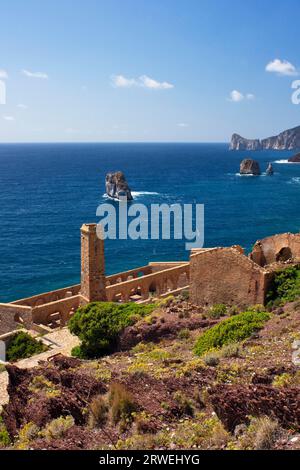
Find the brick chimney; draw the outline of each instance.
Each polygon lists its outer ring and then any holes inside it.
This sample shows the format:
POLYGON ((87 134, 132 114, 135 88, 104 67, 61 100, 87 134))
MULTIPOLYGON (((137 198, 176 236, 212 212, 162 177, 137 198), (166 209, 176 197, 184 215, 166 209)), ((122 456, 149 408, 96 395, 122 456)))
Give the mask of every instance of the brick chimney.
POLYGON ((105 282, 105 271, 104 248, 104 241, 97 237, 97 224, 84 224, 81 228, 81 294, 87 302, 100 301, 106 301, 105 282))

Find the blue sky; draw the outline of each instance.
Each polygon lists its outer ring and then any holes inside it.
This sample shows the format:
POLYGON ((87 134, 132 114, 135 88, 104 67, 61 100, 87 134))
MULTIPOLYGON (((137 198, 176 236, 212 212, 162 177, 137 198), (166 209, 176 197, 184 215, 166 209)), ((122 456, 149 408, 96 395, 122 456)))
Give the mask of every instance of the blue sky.
POLYGON ((0 142, 48 141, 228 141, 233 131, 249 137, 264 137, 300 124, 300 107, 291 103, 292 85, 300 70, 300 59, 298 46, 300 5, 298 0, 144 0, 1 0, 0 52, 0 79, 6 83, 6 105, 0 105, 0 142))

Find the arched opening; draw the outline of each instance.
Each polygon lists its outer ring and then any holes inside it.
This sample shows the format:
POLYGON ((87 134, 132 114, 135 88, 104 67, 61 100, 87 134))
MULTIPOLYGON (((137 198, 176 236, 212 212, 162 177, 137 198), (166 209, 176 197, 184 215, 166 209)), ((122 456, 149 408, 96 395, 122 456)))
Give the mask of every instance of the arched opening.
POLYGON ((155 282, 152 282, 149 287, 149 293, 151 294, 155 294, 157 289, 156 286, 155 282))
POLYGON ((19 325, 22 326, 24 325, 24 320, 20 314, 16 313, 14 316, 14 322, 19 325))
POLYGON ((284 247, 277 253, 276 257, 276 261, 279 262, 285 262, 291 260, 292 260, 292 252, 290 248, 288 247, 284 247))
POLYGON ((189 282, 188 279, 186 271, 185 273, 182 273, 179 277, 178 283, 178 287, 185 287, 187 286, 189 282))

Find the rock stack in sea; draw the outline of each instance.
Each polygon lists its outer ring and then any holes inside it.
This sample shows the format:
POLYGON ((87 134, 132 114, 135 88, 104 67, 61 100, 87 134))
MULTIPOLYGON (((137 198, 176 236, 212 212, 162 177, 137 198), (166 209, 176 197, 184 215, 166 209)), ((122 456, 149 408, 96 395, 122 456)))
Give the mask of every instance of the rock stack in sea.
POLYGON ((106 190, 106 194, 110 197, 118 200, 122 199, 133 200, 130 188, 125 177, 124 173, 120 171, 113 173, 108 173, 106 176, 106 180, 105 184, 106 190))
POLYGON ((269 163, 267 168, 266 173, 267 175, 272 176, 274 173, 274 171, 272 163, 269 163))
POLYGON ((260 167, 258 162, 252 159, 245 159, 241 162, 240 167, 240 174, 243 175, 249 175, 258 176, 261 174, 260 167))

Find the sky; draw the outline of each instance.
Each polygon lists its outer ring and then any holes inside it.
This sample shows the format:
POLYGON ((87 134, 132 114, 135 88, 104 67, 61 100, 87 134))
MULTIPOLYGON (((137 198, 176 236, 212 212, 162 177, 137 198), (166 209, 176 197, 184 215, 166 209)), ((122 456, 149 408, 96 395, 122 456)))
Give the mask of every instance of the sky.
POLYGON ((0 104, 0 142, 128 142, 228 142, 235 131, 246 137, 260 138, 276 134, 285 129, 300 125, 300 106, 292 103, 292 82, 300 79, 299 28, 300 4, 298 0, 103 0, 0 0, 0 100, 6 104, 0 104), (7 92, 4 101, 3 86, 7 92))

